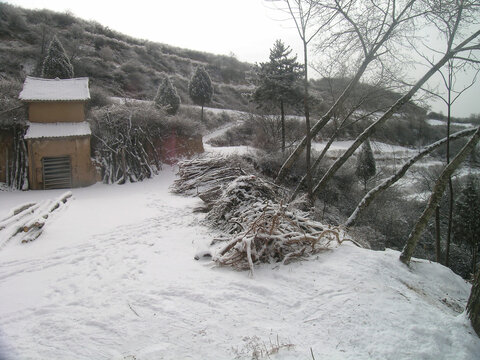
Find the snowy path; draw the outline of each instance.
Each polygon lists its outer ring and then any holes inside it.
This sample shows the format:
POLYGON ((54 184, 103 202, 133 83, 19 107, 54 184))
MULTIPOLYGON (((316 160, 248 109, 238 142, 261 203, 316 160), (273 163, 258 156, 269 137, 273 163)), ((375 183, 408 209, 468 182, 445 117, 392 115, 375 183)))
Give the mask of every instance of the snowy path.
MULTIPOLYGON (((175 196, 167 192, 174 173, 166 168, 157 178, 140 183, 117 186, 96 185, 92 187, 73 190, 74 198, 66 208, 53 219, 45 233, 35 242, 24 245, 11 242, 0 253, 0 359, 216 359, 251 358, 255 349, 271 349, 271 343, 292 344, 291 348, 282 347, 277 355, 269 355, 273 359, 310 359, 310 346, 317 359, 472 359, 480 352, 480 342, 461 313, 470 287, 449 270, 426 262, 414 263, 411 271, 399 263, 396 251, 376 252, 344 246, 309 261, 282 266, 269 265, 258 269, 253 280, 247 274, 222 268, 212 268, 208 262, 195 262, 192 256, 215 236, 200 223, 202 215, 191 214, 199 200, 175 196)), ((0 216, 13 206, 35 198, 56 197, 55 191, 1 193, 0 216)))

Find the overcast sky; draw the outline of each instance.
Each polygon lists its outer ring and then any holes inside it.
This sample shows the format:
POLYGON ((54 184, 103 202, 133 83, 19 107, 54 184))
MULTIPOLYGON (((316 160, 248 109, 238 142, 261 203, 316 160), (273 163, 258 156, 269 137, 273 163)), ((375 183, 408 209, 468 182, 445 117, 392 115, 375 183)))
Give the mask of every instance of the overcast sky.
MULTIPOLYGON (((234 54, 239 60, 253 63, 267 61, 270 49, 276 39, 281 39, 297 53, 300 61, 303 60, 300 40, 292 22, 286 19, 286 16, 262 0, 138 0, 134 1, 88 0, 7 0, 8 3, 27 8, 38 9, 44 8, 62 12, 69 11, 78 17, 88 20, 94 20, 112 29, 134 37, 191 49, 225 55, 234 54)), ((468 116, 472 113, 480 113, 480 83, 461 97, 455 105, 454 112, 455 116, 468 116)), ((432 104, 435 111, 446 110, 439 104, 432 104)))

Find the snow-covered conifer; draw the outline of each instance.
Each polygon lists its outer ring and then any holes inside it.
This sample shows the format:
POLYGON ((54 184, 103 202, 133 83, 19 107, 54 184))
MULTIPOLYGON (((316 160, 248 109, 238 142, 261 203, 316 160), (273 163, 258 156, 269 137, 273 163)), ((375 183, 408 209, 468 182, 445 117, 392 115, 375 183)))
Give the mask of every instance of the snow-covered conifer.
POLYGON ((73 78, 74 74, 72 65, 61 43, 56 36, 54 36, 47 51, 47 55, 44 60, 42 70, 42 77, 47 78, 53 79, 58 77, 59 79, 73 78))
POLYGON ((201 119, 203 122, 203 109, 204 105, 210 102, 213 96, 213 86, 210 78, 208 74, 203 66, 198 66, 196 70, 190 81, 188 86, 189 92, 190 97, 195 104, 202 107, 201 119))
POLYGON ((165 76, 161 82, 158 88, 156 96, 154 100, 155 104, 159 107, 164 108, 169 115, 175 115, 179 109, 180 103, 180 98, 176 90, 176 89, 167 76, 165 76))
POLYGON ((375 161, 369 140, 367 139, 363 144, 360 150, 357 160, 356 174, 358 178, 362 180, 364 184, 364 188, 366 191, 366 185, 368 180, 376 174, 376 166, 375 161))
POLYGON ((303 74, 302 65, 296 61, 298 57, 294 56, 290 57, 292 50, 280 40, 277 40, 270 52, 269 62, 261 63, 254 68, 255 76, 254 80, 256 87, 252 97, 255 102, 262 106, 272 103, 280 107, 281 117, 282 139, 282 152, 285 152, 285 104, 292 104, 298 102, 301 97, 301 92, 299 88, 299 81, 303 74))

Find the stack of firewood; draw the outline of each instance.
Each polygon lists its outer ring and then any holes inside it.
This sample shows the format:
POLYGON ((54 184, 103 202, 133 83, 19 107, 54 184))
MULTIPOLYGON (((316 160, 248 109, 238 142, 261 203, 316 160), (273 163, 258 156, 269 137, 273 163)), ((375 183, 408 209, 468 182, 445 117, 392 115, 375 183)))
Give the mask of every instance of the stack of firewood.
POLYGON ((29 242, 38 238, 41 234, 45 225, 53 213, 61 207, 73 196, 70 191, 63 194, 58 198, 54 200, 45 200, 38 203, 25 203, 9 211, 9 215, 0 221, 0 248, 6 245, 7 242, 14 238, 23 243, 29 242))
POLYGON ((213 258, 217 264, 242 269, 249 269, 252 274, 256 263, 288 263, 296 259, 302 259, 338 245, 347 240, 351 241, 341 229, 327 226, 310 219, 308 214, 290 205, 285 205, 278 187, 260 176, 246 174, 234 166, 235 162, 225 158, 219 159, 203 158, 180 163, 179 179, 175 182, 175 192, 193 195, 197 194, 206 204, 207 213, 206 220, 216 228, 225 232, 230 237, 214 240, 228 241, 213 258))
POLYGON ((243 230, 232 238, 217 254, 213 260, 220 265, 231 266, 241 270, 248 269, 253 274, 255 264, 264 263, 279 263, 287 264, 293 260, 304 259, 310 256, 337 246, 346 240, 351 240, 338 228, 330 227, 309 219, 296 211, 291 211, 285 206, 269 202, 262 205, 258 203, 244 212, 243 230))
POLYGON ((227 184, 235 179, 239 176, 247 174, 232 158, 222 157, 208 157, 182 161, 179 165, 178 177, 172 188, 173 192, 181 194, 203 196, 207 200, 211 197, 215 198, 219 196, 223 187, 227 184))

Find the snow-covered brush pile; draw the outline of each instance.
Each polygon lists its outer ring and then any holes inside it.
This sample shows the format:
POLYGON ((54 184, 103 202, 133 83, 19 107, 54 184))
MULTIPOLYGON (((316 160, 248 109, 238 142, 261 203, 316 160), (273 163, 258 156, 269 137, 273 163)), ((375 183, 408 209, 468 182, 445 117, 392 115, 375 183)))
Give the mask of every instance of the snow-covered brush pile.
POLYGON ((180 163, 179 177, 173 191, 192 195, 196 192, 207 205, 208 212, 206 220, 231 236, 225 246, 217 254, 213 259, 217 264, 234 267, 238 269, 249 269, 253 273, 254 264, 265 263, 288 263, 293 260, 307 257, 342 243, 346 238, 345 234, 337 228, 330 228, 308 218, 308 214, 296 209, 283 205, 277 186, 255 175, 246 175, 244 171, 231 165, 239 162, 226 158, 219 159, 204 158, 180 163))
POLYGON ((293 211, 288 211, 286 206, 269 202, 265 204, 257 203, 245 210, 241 222, 249 226, 235 236, 218 253, 214 260, 217 264, 222 265, 232 266, 238 269, 249 269, 253 275, 255 263, 280 263, 287 264, 293 260, 301 259, 328 249, 332 246, 340 245, 344 240, 348 240, 343 232, 337 228, 327 228, 323 225, 293 211))
POLYGON ((161 166, 159 155, 155 143, 166 132, 163 120, 164 114, 152 105, 131 103, 127 104, 115 104, 107 108, 99 109, 92 113, 90 121, 92 128, 92 145, 97 163, 102 167, 102 179, 104 183, 120 183, 141 181, 156 174, 161 166))
POLYGON ((245 171, 239 166, 235 166, 231 164, 237 163, 233 157, 206 157, 197 159, 185 160, 179 163, 178 178, 174 183, 172 188, 172 192, 180 194, 193 195, 197 195, 207 202, 209 198, 214 199, 220 196, 222 188, 226 186, 231 181, 242 175, 246 175, 245 171))
POLYGON ((73 194, 69 191, 54 200, 47 200, 37 203, 27 203, 10 210, 9 215, 0 221, 0 249, 7 244, 7 242, 14 238, 24 243, 32 241, 38 238, 42 233, 44 226, 51 217, 51 215, 65 204, 73 194))

